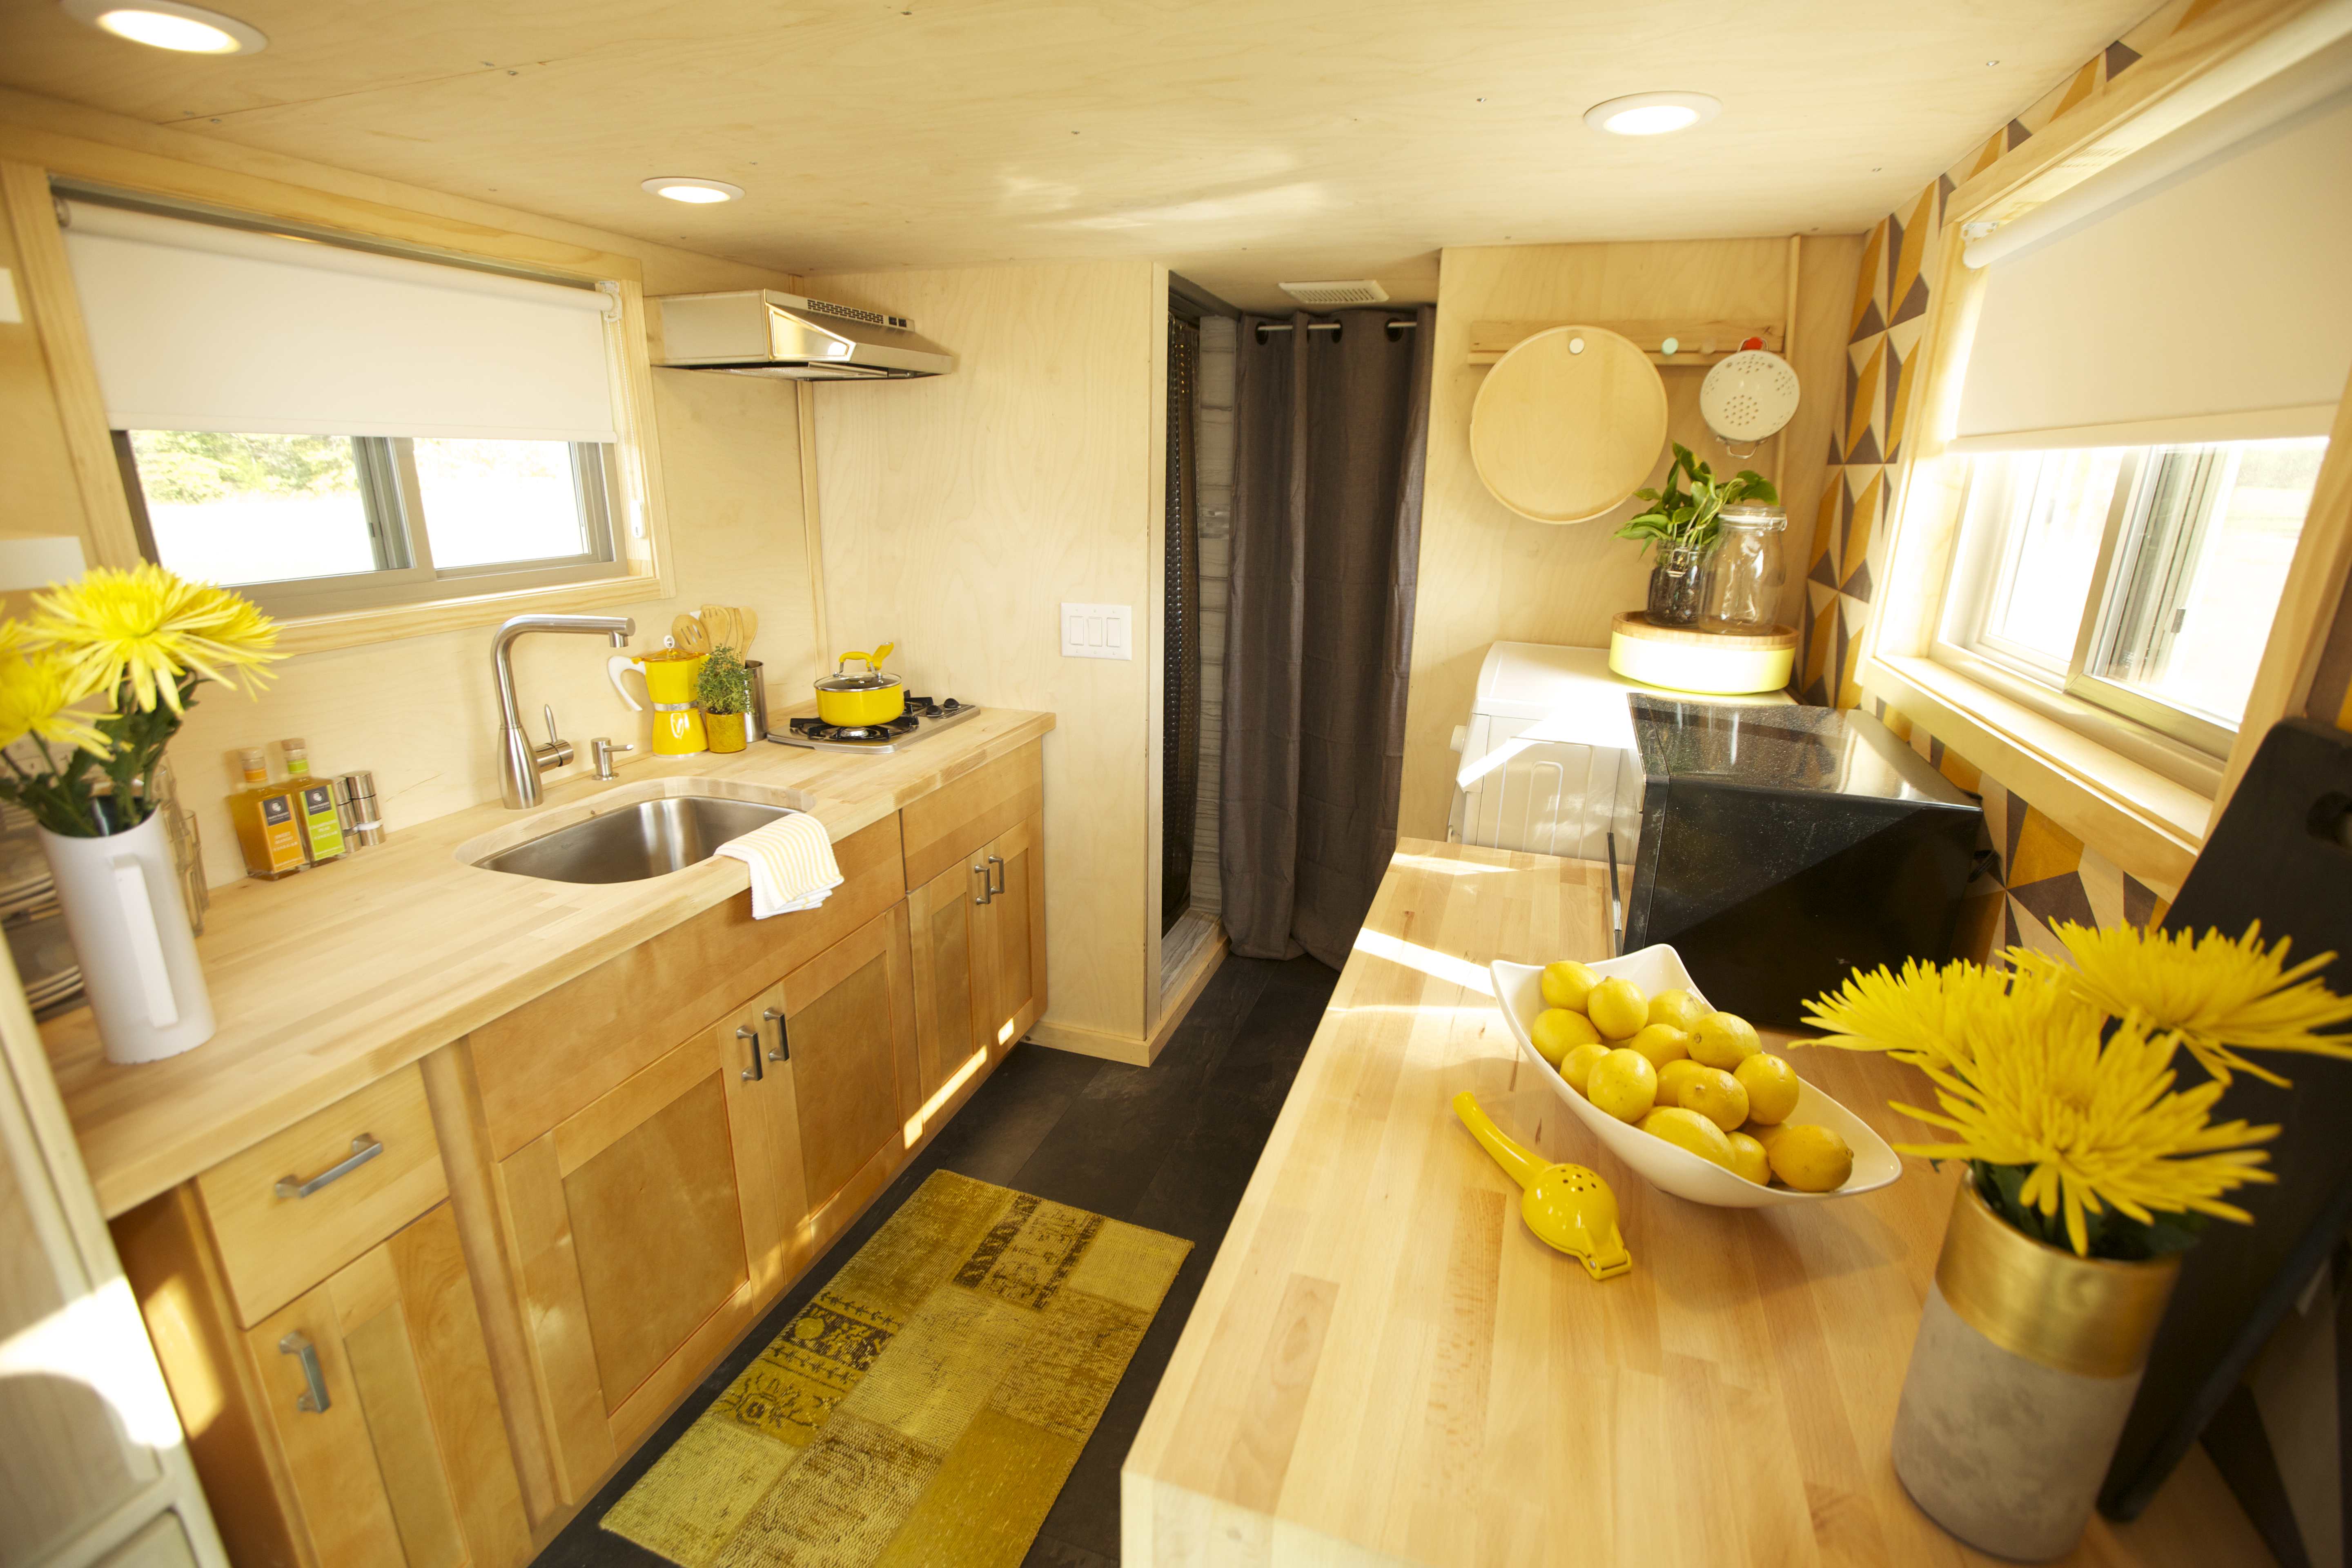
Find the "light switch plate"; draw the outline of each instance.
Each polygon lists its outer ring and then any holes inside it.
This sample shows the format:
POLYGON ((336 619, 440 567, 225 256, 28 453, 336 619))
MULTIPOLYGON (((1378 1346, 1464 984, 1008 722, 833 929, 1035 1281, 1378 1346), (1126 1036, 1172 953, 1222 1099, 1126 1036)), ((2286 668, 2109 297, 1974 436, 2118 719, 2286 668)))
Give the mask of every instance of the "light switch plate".
POLYGON ((1061 605, 1061 650, 1064 657, 1129 660, 1133 658, 1132 606, 1124 605, 1080 604, 1064 602, 1061 605))

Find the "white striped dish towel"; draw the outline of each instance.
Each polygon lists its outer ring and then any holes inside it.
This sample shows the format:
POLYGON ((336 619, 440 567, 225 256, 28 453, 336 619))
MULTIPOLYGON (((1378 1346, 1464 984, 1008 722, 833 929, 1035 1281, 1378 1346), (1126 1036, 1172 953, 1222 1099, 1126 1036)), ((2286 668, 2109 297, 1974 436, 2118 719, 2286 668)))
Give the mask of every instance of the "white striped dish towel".
POLYGON ((825 826, 814 816, 795 811, 719 847, 715 854, 741 860, 750 868, 754 917, 758 919, 817 908, 843 880, 825 826))

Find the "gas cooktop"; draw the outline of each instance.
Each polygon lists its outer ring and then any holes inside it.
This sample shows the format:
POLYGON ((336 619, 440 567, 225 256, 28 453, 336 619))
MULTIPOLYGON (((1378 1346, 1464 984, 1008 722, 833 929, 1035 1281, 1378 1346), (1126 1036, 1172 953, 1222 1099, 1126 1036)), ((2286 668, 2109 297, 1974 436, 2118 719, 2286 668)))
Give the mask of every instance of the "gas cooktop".
POLYGON ((892 753, 975 715, 982 710, 951 698, 940 701, 920 696, 908 696, 903 715, 884 724, 858 727, 829 725, 813 715, 790 718, 786 729, 770 731, 765 739, 777 743, 825 751, 874 753, 892 753))

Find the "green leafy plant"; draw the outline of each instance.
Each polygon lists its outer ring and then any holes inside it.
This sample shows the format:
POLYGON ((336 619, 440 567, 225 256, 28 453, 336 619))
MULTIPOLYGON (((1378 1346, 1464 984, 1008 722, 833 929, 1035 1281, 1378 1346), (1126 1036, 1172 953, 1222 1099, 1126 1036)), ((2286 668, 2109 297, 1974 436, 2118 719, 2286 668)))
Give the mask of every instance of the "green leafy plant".
POLYGON ((751 705, 751 675, 732 647, 720 646, 705 657, 698 678, 697 700, 707 714, 737 714, 748 712, 751 705))
POLYGON ((1696 460, 1691 450, 1676 442, 1673 448, 1675 456, 1663 489, 1643 489, 1635 494, 1651 505, 1615 531, 1618 538, 1640 541, 1644 552, 1655 544, 1661 551, 1688 549, 1705 552, 1716 545, 1720 514, 1726 507, 1746 500, 1778 503, 1777 489, 1751 469, 1717 483, 1706 463, 1696 460))

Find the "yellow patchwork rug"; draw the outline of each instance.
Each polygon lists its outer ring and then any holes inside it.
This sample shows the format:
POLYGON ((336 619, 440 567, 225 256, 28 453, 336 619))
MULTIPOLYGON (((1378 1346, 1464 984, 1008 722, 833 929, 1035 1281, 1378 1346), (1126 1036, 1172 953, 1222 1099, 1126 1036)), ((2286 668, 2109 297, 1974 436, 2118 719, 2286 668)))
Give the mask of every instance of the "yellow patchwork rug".
POLYGON ((1022 1561, 1190 1248, 1192 1243, 943 1171, 935 1173, 602 1520, 602 1527, 687 1568, 772 1564, 835 1568, 986 1568, 1022 1561))

